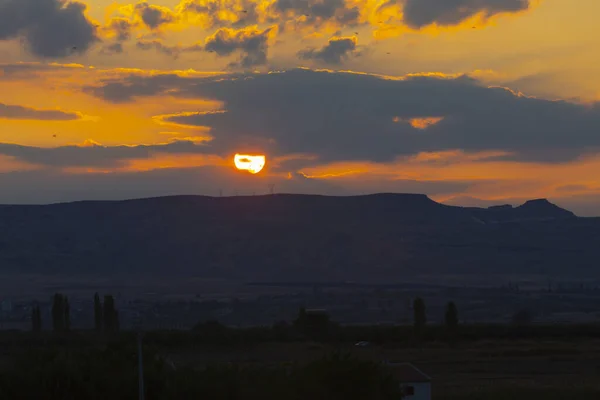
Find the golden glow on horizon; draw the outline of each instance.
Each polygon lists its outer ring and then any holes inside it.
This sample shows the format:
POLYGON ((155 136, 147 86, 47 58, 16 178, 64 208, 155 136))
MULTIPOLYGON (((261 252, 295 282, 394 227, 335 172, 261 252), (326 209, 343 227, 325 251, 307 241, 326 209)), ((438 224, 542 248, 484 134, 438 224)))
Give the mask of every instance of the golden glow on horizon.
MULTIPOLYGON (((136 50, 136 40, 158 40, 167 46, 184 48, 203 43, 223 25, 237 24, 225 37, 246 41, 275 24, 284 29, 269 31, 265 49, 268 64, 255 67, 261 72, 282 73, 300 65, 296 53, 308 47, 323 48, 333 36, 357 36, 357 57, 349 57, 342 65, 329 65, 306 60, 300 62, 307 69, 378 77, 387 80, 408 80, 420 77, 477 79, 484 87, 501 87, 511 92, 505 95, 523 95, 549 100, 559 99, 596 106, 600 98, 600 52, 592 51, 600 45, 600 30, 595 20, 600 10, 600 0, 579 0, 576 5, 563 0, 532 0, 533 5, 527 12, 498 14, 486 19, 481 12, 454 26, 429 25, 417 30, 403 24, 402 1, 381 8, 385 0, 344 0, 347 10, 357 7, 359 28, 341 29, 335 19, 328 21, 293 11, 287 17, 272 6, 274 0, 251 2, 258 5, 257 17, 242 14, 247 4, 239 0, 159 0, 156 5, 174 19, 152 31, 131 8, 137 1, 84 0, 94 21, 104 22, 99 32, 102 40, 84 56, 76 54, 57 62, 33 61, 18 41, 0 41, 0 103, 40 110, 61 110, 77 113, 81 118, 67 122, 1 118, 0 143, 49 148, 73 145, 90 148, 93 153, 118 154, 117 146, 154 145, 183 141, 210 147, 213 140, 229 139, 228 132, 187 123, 194 117, 233 107, 221 100, 182 95, 170 90, 132 97, 131 101, 112 103, 91 95, 88 89, 113 80, 135 85, 139 78, 153 77, 155 85, 178 78, 200 78, 220 75, 225 80, 241 79, 227 66, 236 62, 243 51, 238 49, 226 57, 199 51, 188 51, 175 58, 159 52, 136 50), (111 18, 121 16, 132 23, 130 38, 123 43, 125 52, 108 56, 100 50, 118 37, 105 29, 111 18), (191 2, 224 9, 216 13, 183 13, 180 5, 191 2)), ((157 170, 210 167, 231 178, 262 186, 263 176, 288 178, 291 189, 315 193, 340 187, 350 192, 405 191, 436 193, 431 198, 470 196, 486 199, 562 196, 600 193, 600 154, 564 163, 525 162, 512 159, 506 151, 468 152, 453 150, 420 153, 385 163, 365 162, 320 162, 317 154, 269 154, 269 166, 242 170, 257 175, 245 180, 231 155, 237 149, 259 155, 261 151, 240 148, 242 142, 228 141, 229 156, 198 154, 160 152, 160 147, 112 162, 84 167, 63 167, 44 163, 41 158, 0 156, 0 174, 34 170, 73 173, 125 173, 157 170)), ((432 106, 423 114, 407 114, 389 121, 395 114, 385 114, 386 121, 395 128, 412 129, 415 138, 444 127, 443 112, 432 106)))
POLYGON ((266 163, 266 157, 263 155, 248 155, 236 154, 234 157, 234 164, 238 170, 246 170, 252 174, 256 174, 260 172, 264 167, 266 163))

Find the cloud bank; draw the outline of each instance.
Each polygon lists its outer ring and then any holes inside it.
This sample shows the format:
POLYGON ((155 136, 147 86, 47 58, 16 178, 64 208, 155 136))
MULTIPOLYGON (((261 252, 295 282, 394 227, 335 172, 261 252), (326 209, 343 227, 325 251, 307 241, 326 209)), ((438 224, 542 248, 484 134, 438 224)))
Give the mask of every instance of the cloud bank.
POLYGON ((81 113, 56 110, 50 110, 36 109, 28 107, 16 105, 11 105, 0 103, 0 119, 31 120, 54 121, 70 121, 82 119, 81 113))
POLYGON ((418 29, 428 25, 435 24, 444 26, 457 25, 465 20, 478 14, 482 14, 484 18, 489 18, 495 15, 503 13, 513 13, 527 10, 530 7, 529 0, 394 0, 402 5, 403 15, 403 20, 408 26, 418 29))
POLYGON ((224 103, 223 112, 211 113, 189 111, 165 117, 165 121, 194 127, 209 127, 212 140, 209 145, 220 155, 240 147, 259 150, 275 155, 302 153, 318 155, 318 162, 348 160, 388 162, 397 158, 426 152, 460 149, 468 152, 497 151, 504 153, 495 159, 511 160, 565 162, 597 150, 600 145, 600 108, 598 104, 588 106, 562 101, 551 101, 525 96, 501 87, 487 87, 471 76, 411 75, 398 78, 389 78, 363 74, 297 69, 284 72, 264 74, 241 74, 213 77, 191 78, 170 74, 151 76, 132 75, 85 88, 88 93, 111 102, 126 102, 138 97, 162 95, 213 100, 224 103))
POLYGON ((330 39, 326 45, 320 49, 311 48, 303 50, 298 53, 299 58, 306 60, 314 60, 322 62, 326 64, 335 65, 341 64, 348 59, 348 57, 354 53, 356 49, 358 41, 356 37, 337 37, 330 39))
POLYGON ((44 58, 63 58, 75 53, 84 53, 98 40, 97 33, 97 26, 85 16, 86 5, 82 3, 73 1, 69 2, 60 0, 1 0, 0 5, 0 40, 6 40, 18 38, 23 40, 28 50, 36 56, 44 58))

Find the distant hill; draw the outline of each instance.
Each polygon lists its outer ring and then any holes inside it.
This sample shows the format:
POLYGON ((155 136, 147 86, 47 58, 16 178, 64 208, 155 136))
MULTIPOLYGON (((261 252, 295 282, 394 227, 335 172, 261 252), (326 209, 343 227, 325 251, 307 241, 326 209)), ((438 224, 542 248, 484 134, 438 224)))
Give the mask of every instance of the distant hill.
POLYGON ((92 201, 47 205, 0 205, 0 273, 20 274, 33 273, 57 276, 85 275, 134 277, 140 274, 150 276, 223 278, 240 281, 364 280, 375 281, 400 281, 419 275, 438 276, 462 274, 537 273, 600 275, 597 267, 600 256, 600 219, 581 218, 544 200, 531 200, 518 207, 509 206, 484 208, 447 206, 417 194, 381 194, 365 196, 337 197, 277 194, 269 196, 230 197, 179 196, 122 201, 92 201))

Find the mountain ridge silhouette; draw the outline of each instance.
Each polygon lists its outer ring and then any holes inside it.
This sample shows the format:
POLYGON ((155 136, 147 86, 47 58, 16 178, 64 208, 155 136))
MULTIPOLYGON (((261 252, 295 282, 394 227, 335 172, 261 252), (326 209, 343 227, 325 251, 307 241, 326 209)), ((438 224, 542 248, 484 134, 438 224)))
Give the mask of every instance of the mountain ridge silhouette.
POLYGON ((359 279, 401 280, 420 274, 457 274, 538 273, 598 275, 592 266, 600 256, 600 219, 581 218, 543 199, 532 200, 517 207, 485 208, 451 206, 438 203, 421 194, 382 194, 336 197, 330 196, 283 194, 231 197, 171 196, 115 201, 84 201, 46 205, 0 205, 0 272, 15 274, 45 274, 55 276, 87 275, 102 276, 122 275, 171 276, 229 279, 239 281, 289 281, 321 279, 329 281, 359 279))

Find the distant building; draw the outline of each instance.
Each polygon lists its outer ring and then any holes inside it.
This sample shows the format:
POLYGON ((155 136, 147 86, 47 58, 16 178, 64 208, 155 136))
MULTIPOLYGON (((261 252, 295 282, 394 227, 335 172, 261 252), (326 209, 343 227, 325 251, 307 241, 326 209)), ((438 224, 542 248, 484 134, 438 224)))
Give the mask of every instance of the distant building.
POLYGON ((407 362, 396 363, 394 362, 385 362, 384 364, 390 368, 395 378, 400 381, 401 388, 405 399, 414 400, 431 400, 431 378, 412 364, 407 362))

